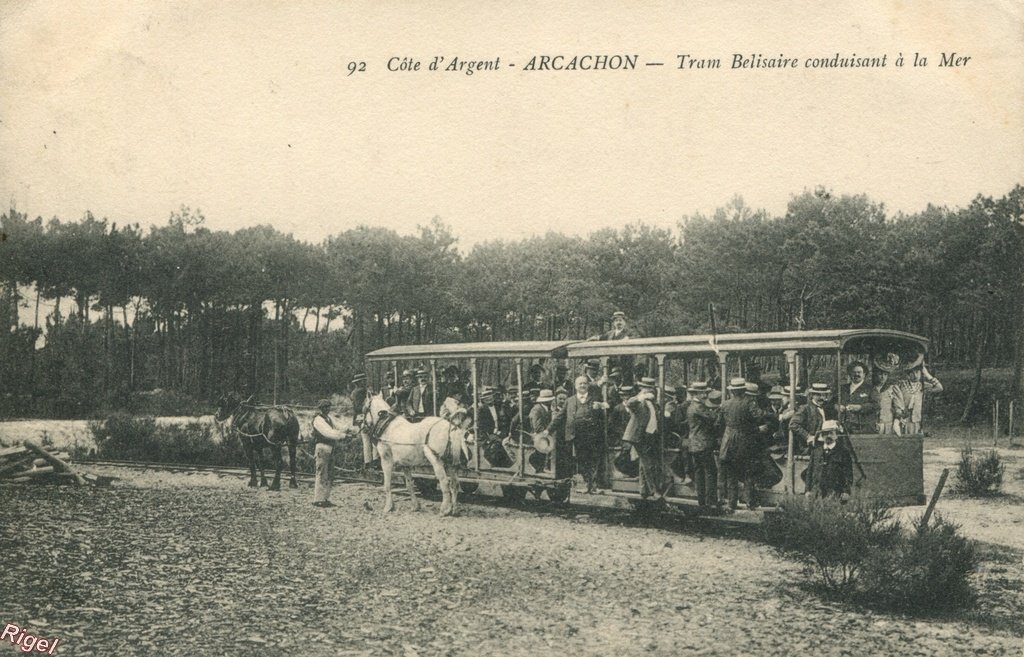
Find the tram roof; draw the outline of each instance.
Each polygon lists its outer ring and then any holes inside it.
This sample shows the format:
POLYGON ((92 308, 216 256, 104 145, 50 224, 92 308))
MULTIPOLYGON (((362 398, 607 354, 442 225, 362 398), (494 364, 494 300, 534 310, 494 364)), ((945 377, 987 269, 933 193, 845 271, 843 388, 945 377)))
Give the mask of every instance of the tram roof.
POLYGON ((758 354, 776 354, 789 350, 821 352, 825 353, 873 351, 914 347, 926 352, 929 342, 927 338, 909 333, 884 329, 849 329, 845 330, 823 330, 758 333, 730 333, 713 336, 709 334, 642 338, 623 340, 574 342, 567 347, 567 355, 571 358, 650 354, 714 354, 713 341, 719 351, 758 354))
POLYGON ((440 359, 491 358, 563 358, 567 356, 566 348, 570 341, 495 341, 495 342, 449 343, 418 345, 405 345, 386 347, 368 353, 366 357, 369 362, 440 359))

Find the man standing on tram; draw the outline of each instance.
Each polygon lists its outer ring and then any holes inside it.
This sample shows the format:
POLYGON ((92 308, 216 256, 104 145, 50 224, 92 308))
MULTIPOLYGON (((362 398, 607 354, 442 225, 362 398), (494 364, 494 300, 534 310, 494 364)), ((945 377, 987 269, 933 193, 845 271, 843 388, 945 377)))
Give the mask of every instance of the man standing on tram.
POLYGON ((591 385, 587 376, 581 374, 574 381, 575 394, 567 398, 565 406, 554 415, 547 431, 555 436, 564 435, 564 444, 572 444, 576 457, 577 469, 585 481, 588 493, 595 492, 599 464, 603 457, 604 421, 604 411, 608 408, 591 385))
POLYGON ((879 401, 872 387, 866 380, 866 366, 861 361, 853 361, 847 367, 847 372, 850 378, 850 382, 843 391, 843 396, 838 407, 842 420, 841 425, 846 432, 859 434, 872 433, 876 430, 879 405, 879 401))

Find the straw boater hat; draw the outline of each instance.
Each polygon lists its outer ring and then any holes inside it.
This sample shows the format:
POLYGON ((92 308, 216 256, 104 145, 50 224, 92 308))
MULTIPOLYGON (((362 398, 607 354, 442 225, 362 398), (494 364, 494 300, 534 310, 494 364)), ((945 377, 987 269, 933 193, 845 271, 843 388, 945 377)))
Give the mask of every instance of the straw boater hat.
POLYGON ((633 393, 635 389, 633 385, 624 385, 619 388, 619 393, 623 395, 627 395, 633 393))
POLYGON ((745 383, 744 387, 746 395, 758 395, 760 391, 759 385, 755 382, 750 381, 745 383))
POLYGON ((818 434, 831 432, 835 432, 839 431, 839 426, 837 420, 825 420, 822 424, 820 428, 817 432, 818 434))
MULTIPOLYGON (((806 397, 806 394, 804 390, 798 386, 795 391, 795 397, 806 397)), ((787 385, 783 387, 783 393, 786 398, 788 398, 793 386, 787 385)))
POLYGON ((424 369, 420 368, 415 370, 415 376, 418 377, 426 377, 429 375, 428 374, 424 369))
POLYGON ((675 387, 670 385, 666 385, 664 389, 665 393, 669 395, 673 395, 673 397, 676 393, 676 389, 675 387))
POLYGON ((550 389, 541 389, 536 399, 536 403, 545 403, 553 401, 555 398, 553 391, 550 389))
POLYGON ((611 369, 609 376, 610 378, 613 377, 617 377, 615 376, 621 377, 622 375, 622 368, 618 366, 616 366, 611 369))
POLYGON ((554 447, 553 439, 546 431, 542 431, 533 435, 533 446, 536 451, 542 454, 548 454, 552 452, 554 447))
POLYGON ((813 395, 830 395, 832 391, 827 383, 815 383, 807 390, 808 394, 813 395))
POLYGON ((626 315, 623 311, 616 311, 612 313, 612 318, 623 317, 621 318, 625 319, 626 315))
POLYGON ((712 408, 716 408, 720 407, 722 395, 720 391, 715 390, 710 392, 708 396, 704 401, 705 406, 712 408))
POLYGON ((727 387, 730 390, 745 390, 747 382, 743 377, 733 377, 730 381, 727 387))
POLYGON ((356 373, 352 379, 352 383, 356 383, 363 382, 367 380, 367 375, 364 373, 356 373))
POLYGON ((768 395, 768 399, 784 400, 786 397, 781 386, 776 385, 772 387, 770 392, 768 395))
POLYGON ((699 393, 708 392, 708 385, 706 381, 696 381, 687 386, 687 391, 690 392, 699 393))
POLYGON ((657 385, 655 379, 650 377, 642 377, 638 383, 638 387, 646 389, 654 389, 657 385))

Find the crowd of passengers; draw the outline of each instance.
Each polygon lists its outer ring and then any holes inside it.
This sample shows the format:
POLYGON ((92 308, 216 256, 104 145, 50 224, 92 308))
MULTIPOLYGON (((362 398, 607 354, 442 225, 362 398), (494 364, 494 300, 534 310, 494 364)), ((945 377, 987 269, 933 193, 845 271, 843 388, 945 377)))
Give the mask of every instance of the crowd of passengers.
MULTIPOLYGON (((672 472, 696 489, 699 506, 708 513, 736 510, 742 487, 749 509, 759 506, 759 487, 769 487, 780 480, 783 472, 776 463, 788 452, 789 432, 793 432, 795 455, 810 457, 804 476, 807 491, 816 495, 844 497, 850 495, 855 467, 859 468, 848 434, 919 434, 924 393, 942 391, 942 384, 921 364, 895 379, 878 367, 868 383, 866 364, 854 360, 846 368, 849 380, 836 390, 821 382, 791 391, 785 380, 775 387, 764 381, 755 362, 747 364, 745 378, 730 379, 723 399, 719 380, 699 381, 684 385, 666 385, 664 399, 658 400, 657 383, 626 357, 603 375, 598 361, 585 361, 575 377, 563 363, 549 370, 537 363, 531 366, 523 386, 523 413, 520 417, 518 396, 502 386, 482 386, 475 415, 476 431, 490 463, 502 468, 500 446, 511 452, 522 442, 539 446, 530 454, 530 463, 538 473, 547 470, 578 475, 589 493, 609 483, 607 449, 614 449, 613 467, 623 474, 639 478, 641 499, 655 501, 664 497, 673 484, 672 472), (671 463, 666 463, 665 454, 675 454, 671 463), (540 445, 552 445, 554 450, 540 450, 540 445)), ((452 365, 438 373, 436 398, 426 369, 404 370, 398 384, 390 371, 381 392, 395 410, 412 420, 432 414, 463 423, 474 420, 470 374, 452 365)), ((353 398, 355 408, 361 408, 361 399, 353 398)), ((357 388, 354 397, 366 394, 357 388)))

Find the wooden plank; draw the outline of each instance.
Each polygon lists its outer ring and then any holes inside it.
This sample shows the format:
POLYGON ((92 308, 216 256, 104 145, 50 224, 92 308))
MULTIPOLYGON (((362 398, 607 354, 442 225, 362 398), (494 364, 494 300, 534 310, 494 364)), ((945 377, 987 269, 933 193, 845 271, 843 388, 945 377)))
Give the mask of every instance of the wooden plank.
POLYGON ((51 454, 35 443, 27 439, 23 445, 45 459, 53 465, 53 467, 75 474, 75 481, 80 485, 85 485, 86 481, 65 461, 51 454))

